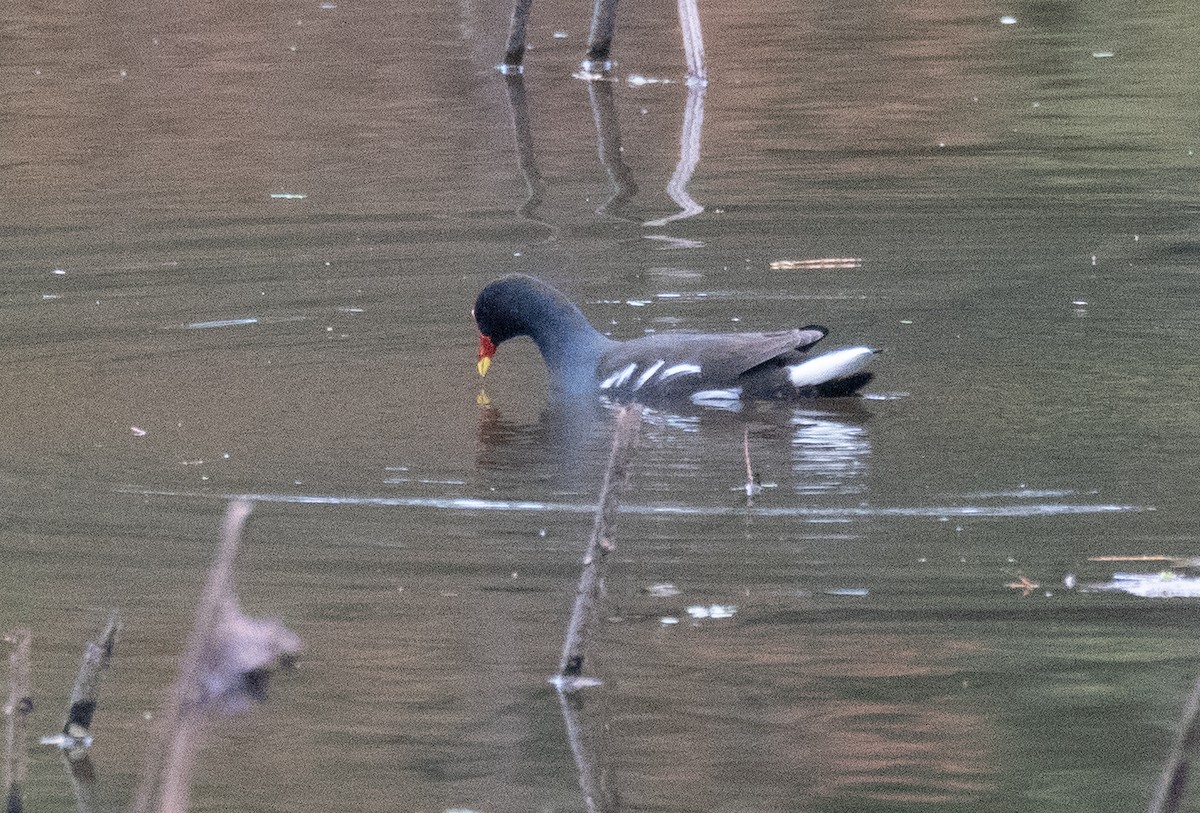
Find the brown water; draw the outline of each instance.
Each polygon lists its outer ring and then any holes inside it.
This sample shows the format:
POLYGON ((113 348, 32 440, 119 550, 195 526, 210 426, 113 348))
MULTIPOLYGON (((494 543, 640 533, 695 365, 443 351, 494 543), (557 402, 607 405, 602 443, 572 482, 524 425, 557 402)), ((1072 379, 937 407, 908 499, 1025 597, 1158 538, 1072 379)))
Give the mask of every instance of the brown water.
MULTIPOLYGON (((238 570, 247 609, 281 617, 305 640, 304 659, 254 715, 214 724, 198 773, 197 810, 584 810, 575 764, 548 675, 555 668, 610 431, 606 408, 546 409, 544 373, 529 343, 502 347, 479 407, 470 306, 479 287, 501 272, 535 272, 562 286, 618 338, 660 329, 765 329, 820 321, 835 328, 830 341, 885 347, 868 398, 850 403, 649 414, 619 530, 610 612, 584 713, 610 725, 598 757, 614 777, 622 809, 687 811, 1126 810, 1144 807, 1200 653, 1195 603, 1065 590, 1066 573, 1086 584, 1135 567, 1087 561, 1103 554, 1200 555, 1195 493, 1200 460, 1196 273, 1200 272, 1197 11, 1190 0, 1145 9, 1087 4, 705 4, 712 84, 688 99, 670 4, 622 9, 619 84, 595 86, 571 78, 587 31, 582 4, 539 4, 523 89, 495 73, 507 10, 471 3, 40 4, 6 14, 0 130, 0 556, 0 626, 33 629, 35 732, 58 726, 83 643, 117 606, 127 622, 95 726, 100 807, 124 809, 187 630, 229 494, 260 495, 238 570), (686 218, 668 193, 688 108, 692 132, 703 121, 688 193, 704 211, 686 218), (745 508, 742 438, 744 429, 766 490, 745 508), (854 267, 771 270, 771 262, 855 257, 854 267), (1006 586, 1021 573, 1043 585, 1028 596, 1006 586), (528 142, 514 135, 514 111, 528 115, 528 142)), ((57 754, 41 749, 30 766, 30 809, 75 809, 57 754)))

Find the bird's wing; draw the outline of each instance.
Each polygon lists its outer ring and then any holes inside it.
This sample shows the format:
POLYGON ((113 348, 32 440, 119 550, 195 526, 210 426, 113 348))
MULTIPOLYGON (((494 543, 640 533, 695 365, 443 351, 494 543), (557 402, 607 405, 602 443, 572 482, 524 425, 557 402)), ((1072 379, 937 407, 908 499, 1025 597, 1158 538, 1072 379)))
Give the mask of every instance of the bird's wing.
POLYGON ((712 334, 654 334, 620 343, 602 355, 596 370, 601 390, 622 395, 666 396, 702 389, 712 389, 738 386, 739 375, 782 355, 807 349, 822 339, 828 331, 818 325, 804 328, 764 333, 712 334))

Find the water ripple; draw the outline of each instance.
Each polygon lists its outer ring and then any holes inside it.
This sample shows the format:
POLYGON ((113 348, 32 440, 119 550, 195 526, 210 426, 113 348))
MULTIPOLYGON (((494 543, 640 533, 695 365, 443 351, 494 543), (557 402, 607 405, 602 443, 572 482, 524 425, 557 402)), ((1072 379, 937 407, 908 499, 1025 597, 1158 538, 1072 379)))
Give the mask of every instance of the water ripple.
MULTIPOLYGON (((851 507, 827 506, 756 506, 692 505, 654 503, 622 505, 620 510, 626 514, 653 516, 726 516, 750 514, 765 517, 799 517, 818 520, 831 520, 861 518, 948 518, 952 517, 1017 518, 1090 514, 1125 513, 1155 510, 1151 507, 1114 503, 1026 503, 1006 505, 938 505, 905 507, 860 505, 851 507)), ((118 492, 147 497, 173 497, 193 499, 222 499, 245 498, 256 502, 319 505, 426 508, 443 510, 544 513, 593 513, 597 507, 591 504, 529 500, 508 500, 461 497, 377 497, 373 496, 270 493, 248 494, 218 494, 189 491, 156 490, 127 487, 118 492)))

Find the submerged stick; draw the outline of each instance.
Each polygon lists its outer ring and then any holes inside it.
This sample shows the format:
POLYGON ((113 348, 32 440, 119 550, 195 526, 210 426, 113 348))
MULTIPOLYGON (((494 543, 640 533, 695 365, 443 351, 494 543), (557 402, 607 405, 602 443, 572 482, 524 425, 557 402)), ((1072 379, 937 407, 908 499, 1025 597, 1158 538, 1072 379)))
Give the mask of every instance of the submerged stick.
POLYGON ((619 809, 615 780, 609 768, 604 741, 604 733, 608 727, 607 716, 594 714, 586 717, 583 712, 584 694, 559 690, 557 693, 570 747, 575 761, 586 810, 590 813, 616 813, 619 809))
POLYGON ((188 809, 191 775, 198 752, 202 721, 209 712, 236 712, 244 710, 263 697, 268 676, 278 663, 291 657, 299 648, 299 639, 276 620, 251 618, 242 613, 233 585, 233 565, 245 522, 252 509, 252 503, 244 499, 233 500, 227 508, 218 557, 210 570, 180 670, 163 714, 163 746, 153 752, 135 798, 134 813, 147 813, 157 795, 157 811, 182 813, 188 809))
POLYGON ((1148 813, 1173 813, 1179 808, 1186 787, 1190 764, 1190 760, 1188 752, 1200 736, 1200 678, 1197 678, 1185 703, 1178 728, 1148 809, 1148 813))
POLYGON ((583 568, 577 589, 575 602, 561 656, 558 677, 561 685, 569 689, 582 676, 585 659, 585 652, 590 641, 604 591, 604 578, 606 562, 616 546, 612 531, 619 502, 619 492, 627 477, 628 466, 634 454, 642 415, 641 407, 636 404, 622 408, 618 414, 611 453, 604 477, 591 533, 583 558, 583 568))
POLYGON ((18 629, 7 634, 4 639, 14 645, 9 660, 9 691, 4 711, 7 718, 4 772, 6 807, 7 813, 21 813, 24 809, 24 790, 28 764, 27 733, 27 718, 33 707, 30 691, 30 667, 31 635, 27 629, 18 629))

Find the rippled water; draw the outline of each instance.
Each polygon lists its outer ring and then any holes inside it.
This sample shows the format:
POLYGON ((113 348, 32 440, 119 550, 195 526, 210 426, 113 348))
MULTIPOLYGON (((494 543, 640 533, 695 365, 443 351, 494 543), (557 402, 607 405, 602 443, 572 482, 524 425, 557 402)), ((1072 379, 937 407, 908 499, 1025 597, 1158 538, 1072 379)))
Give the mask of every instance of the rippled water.
MULTIPOLYGON (((237 575, 247 611, 281 617, 305 642, 304 658, 253 715, 213 724, 197 773, 196 808, 449 811, 585 810, 559 701, 550 688, 610 438, 612 411, 604 404, 551 405, 532 344, 502 346, 479 405, 470 306, 480 286, 504 271, 535 272, 567 290, 612 335, 830 324, 830 343, 884 347, 868 397, 853 402, 648 412, 624 505, 595 670, 605 684, 584 694, 583 719, 608 727, 591 752, 628 810, 1124 810, 1144 807, 1197 664, 1194 603, 1083 590, 1121 570, 1156 571, 1171 562, 1092 562, 1099 555, 1200 556, 1194 492, 1200 468, 1197 205, 1196 9, 1181 1, 1131 11, 1073 3, 1008 7, 932 4, 705 5, 711 85, 687 90, 670 6, 622 8, 617 83, 590 85, 571 78, 586 39, 586 9, 578 4, 538 5, 523 84, 495 72, 507 20, 501 4, 396 5, 335 2, 192 7, 41 5, 8 15, 0 124, 0 484, 1 626, 32 629, 36 734, 58 728, 83 643, 119 607, 126 625, 95 723, 98 806, 127 806, 232 494, 258 500, 237 575), (747 506, 743 438, 763 489, 747 506)), ((35 750, 28 783, 29 809, 75 809, 58 754, 35 750)))

